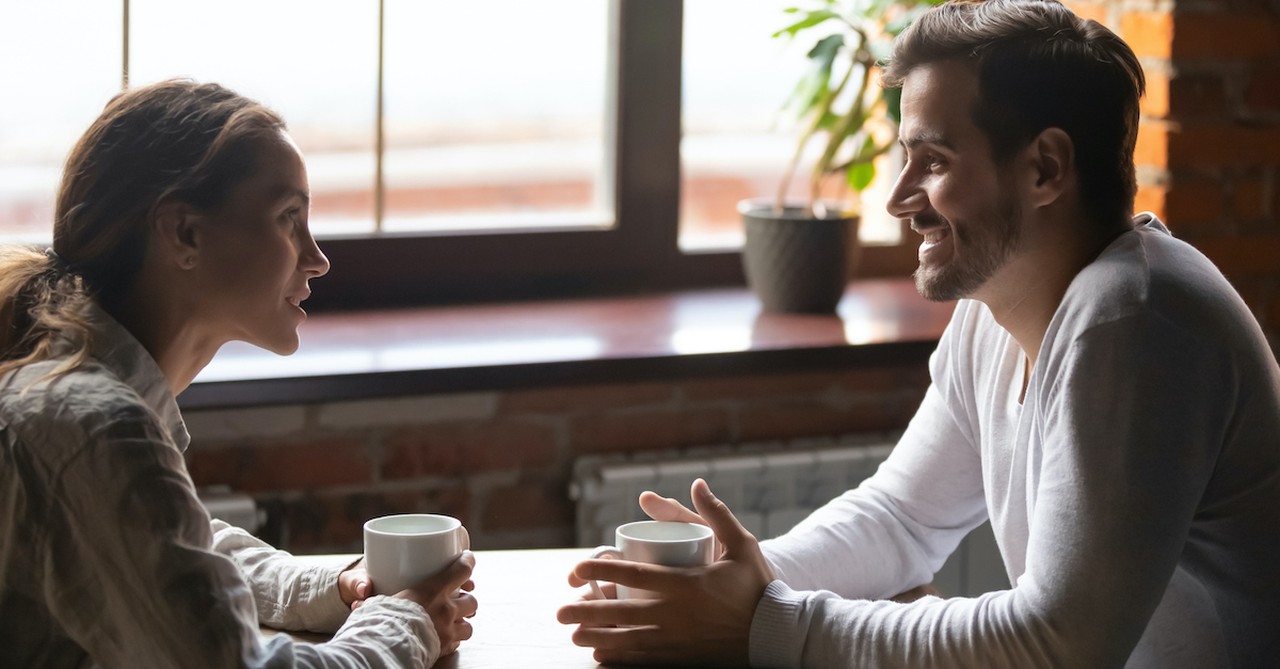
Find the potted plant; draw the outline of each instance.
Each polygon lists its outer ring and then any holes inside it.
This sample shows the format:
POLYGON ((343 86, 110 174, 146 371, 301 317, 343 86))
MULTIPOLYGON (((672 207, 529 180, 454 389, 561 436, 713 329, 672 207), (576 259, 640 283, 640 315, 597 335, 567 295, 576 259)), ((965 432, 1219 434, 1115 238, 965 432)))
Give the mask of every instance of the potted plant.
POLYGON ((888 56, 892 41, 919 13, 943 0, 818 0, 809 8, 792 7, 784 11, 792 16, 790 23, 773 34, 775 38, 818 37, 807 54, 809 65, 785 105, 802 125, 798 141, 774 198, 743 200, 739 205, 745 228, 743 260, 748 283, 768 311, 833 312, 843 293, 857 248, 858 195, 875 178, 875 159, 889 150, 896 142, 900 89, 883 89, 876 79, 877 63, 888 56), (796 201, 787 198, 793 179, 812 147, 821 149, 808 168, 809 182, 807 196, 796 201))

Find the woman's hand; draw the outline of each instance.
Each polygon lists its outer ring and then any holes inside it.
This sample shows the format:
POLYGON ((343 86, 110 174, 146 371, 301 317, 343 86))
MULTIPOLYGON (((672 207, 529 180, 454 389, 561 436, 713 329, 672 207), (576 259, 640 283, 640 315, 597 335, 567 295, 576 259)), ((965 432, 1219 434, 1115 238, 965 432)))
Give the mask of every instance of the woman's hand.
POLYGON ((340 573, 338 579, 338 588, 341 600, 353 610, 359 607, 372 592, 367 571, 364 562, 363 556, 358 561, 340 573))
POLYGON ((440 641, 442 657, 456 652, 461 642, 471 637, 473 630, 467 619, 473 617, 477 613, 478 603, 471 591, 475 588, 471 576, 475 563, 474 554, 468 550, 442 571, 393 596, 417 602, 425 609, 434 626, 440 641))

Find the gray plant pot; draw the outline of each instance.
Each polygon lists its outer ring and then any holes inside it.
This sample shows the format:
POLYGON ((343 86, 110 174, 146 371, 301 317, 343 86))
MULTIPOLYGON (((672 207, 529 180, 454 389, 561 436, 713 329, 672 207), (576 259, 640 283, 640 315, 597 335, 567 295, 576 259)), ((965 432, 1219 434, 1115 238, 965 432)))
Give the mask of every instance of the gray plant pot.
POLYGON ((833 313, 843 294, 851 272, 852 246, 856 241, 858 217, 845 213, 836 202, 829 205, 829 215, 824 218, 813 218, 800 206, 787 206, 781 211, 776 211, 773 200, 744 200, 738 204, 745 226, 745 243, 742 256, 748 285, 761 301, 765 311, 781 312, 833 313))

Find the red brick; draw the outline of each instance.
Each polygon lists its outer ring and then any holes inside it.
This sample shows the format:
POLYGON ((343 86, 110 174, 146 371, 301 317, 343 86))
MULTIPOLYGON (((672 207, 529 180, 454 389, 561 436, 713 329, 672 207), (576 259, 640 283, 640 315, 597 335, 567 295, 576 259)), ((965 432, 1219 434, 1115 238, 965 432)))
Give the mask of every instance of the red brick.
POLYGON ((634 407, 667 403, 674 399, 674 385, 666 383, 633 383, 532 389, 509 392, 501 398, 499 412, 505 414, 540 412, 557 412, 570 413, 592 411, 603 409, 634 407))
POLYGON ((1275 276, 1280 269, 1280 234, 1267 236, 1229 237, 1201 239, 1194 244, 1234 282, 1246 277, 1255 276, 1275 276))
POLYGON ((1170 114, 1170 81, 1167 75, 1149 71, 1146 75, 1146 83, 1145 94, 1140 101, 1140 113, 1144 116, 1159 119, 1167 118, 1170 114))
POLYGON ((332 552, 363 552, 363 523, 370 518, 397 513, 438 513, 458 517, 466 527, 472 523, 470 516, 470 495, 465 488, 456 485, 444 488, 391 492, 372 492, 343 495, 312 495, 278 504, 284 522, 282 548, 299 553, 332 552))
POLYGON ((1280 54, 1280 24, 1271 13, 1256 12, 1240 13, 1204 13, 1188 12, 1173 15, 1173 23, 1171 55, 1176 59, 1203 58, 1214 60, 1260 58, 1280 54))
POLYGON ((1228 124, 1200 125, 1186 125, 1168 133, 1168 164, 1169 168, 1190 167, 1243 167, 1273 165, 1280 164, 1280 127, 1248 127, 1228 124))
POLYGON ((1258 222, 1266 217, 1269 206, 1265 181, 1258 177, 1248 177, 1237 180, 1235 184, 1230 217, 1233 222, 1244 223, 1258 222))
POLYGON ((489 493, 484 503, 484 514, 479 529, 487 533, 507 529, 525 529, 570 526, 575 522, 575 509, 567 494, 567 482, 526 482, 498 488, 489 493))
POLYGON ((1272 65, 1257 68, 1250 76, 1244 94, 1244 102, 1251 110, 1269 112, 1280 112, 1280 67, 1272 65))
MULTIPOLYGON (((808 436, 834 435, 858 432, 882 431, 906 427, 900 406, 891 411, 886 403, 860 403, 850 407, 837 407, 818 401, 796 401, 787 403, 764 406, 754 406, 742 412, 739 418, 739 434, 743 441, 786 439, 808 436)), ((911 411, 919 402, 911 402, 911 411)))
POLYGON ((450 423, 402 430, 389 439, 386 457, 382 469, 382 476, 387 479, 399 479, 438 476, 455 476, 496 469, 538 466, 554 462, 558 435, 554 426, 532 422, 508 420, 504 421, 476 423, 450 423))
POLYGON ((1225 117, 1227 112, 1227 100, 1223 78, 1215 75, 1202 74, 1198 75, 1178 75, 1168 83, 1168 94, 1169 116, 1176 119, 1219 118, 1225 117))
POLYGON ((1135 198, 1134 207, 1135 213, 1147 211, 1151 212, 1166 222, 1170 220, 1166 214, 1167 188, 1159 186, 1139 186, 1135 198))
POLYGON ((1093 20, 1104 25, 1108 25, 1109 17, 1109 8, 1107 4, 1102 2, 1093 2, 1086 0, 1075 0, 1064 3, 1070 10, 1082 19, 1093 20))
POLYGON ((1169 12, 1126 12, 1121 16, 1119 34, 1136 54, 1140 57, 1168 58, 1171 54, 1174 37, 1174 19, 1169 12))
POLYGON ((189 470, 197 485, 225 484, 236 490, 249 492, 309 489, 318 487, 367 483, 372 481, 372 464, 361 443, 348 439, 332 439, 303 443, 277 444, 261 444, 238 447, 192 449, 187 456, 189 470))
POLYGON ((1134 160, 1135 164, 1163 168, 1169 165, 1168 140, 1168 133, 1167 126, 1161 122, 1145 121, 1140 125, 1135 147, 1134 160))
POLYGON ((1221 182, 1217 180, 1209 180, 1187 177, 1174 179, 1165 197, 1167 216, 1166 220, 1174 231, 1178 232, 1192 227, 1200 229, 1219 224, 1221 220, 1223 195, 1221 182))
POLYGON ((616 412, 584 416, 573 419, 570 427, 573 450, 578 453, 623 452, 664 449, 722 443, 727 441, 732 437, 729 412, 724 409, 712 407, 683 410, 674 409, 630 412, 616 412))
POLYGON ((691 401, 739 400, 825 392, 837 386, 841 380, 841 374, 832 372, 738 376, 697 379, 685 382, 681 386, 687 399, 691 401))
POLYGON ((755 400, 763 398, 779 398, 801 396, 811 396, 834 391, 875 396, 918 384, 922 373, 927 377, 927 364, 856 368, 841 371, 702 379, 685 383, 683 387, 687 398, 692 401, 739 400, 755 400))

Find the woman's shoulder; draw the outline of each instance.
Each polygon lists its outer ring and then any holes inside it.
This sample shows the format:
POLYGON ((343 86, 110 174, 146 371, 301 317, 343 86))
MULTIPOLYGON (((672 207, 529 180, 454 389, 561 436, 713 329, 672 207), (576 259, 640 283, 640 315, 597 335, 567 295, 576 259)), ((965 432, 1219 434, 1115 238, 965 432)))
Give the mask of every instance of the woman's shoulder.
POLYGON ((9 431, 22 442, 71 447, 88 445, 120 425, 150 422, 150 412, 135 390, 114 374, 92 359, 63 374, 56 373, 61 360, 53 359, 28 364, 0 377, 0 427, 9 431))

